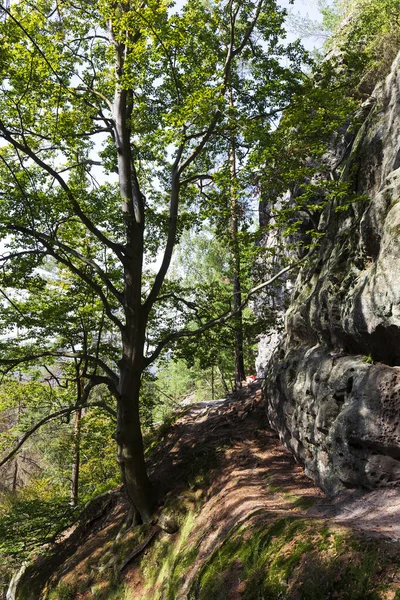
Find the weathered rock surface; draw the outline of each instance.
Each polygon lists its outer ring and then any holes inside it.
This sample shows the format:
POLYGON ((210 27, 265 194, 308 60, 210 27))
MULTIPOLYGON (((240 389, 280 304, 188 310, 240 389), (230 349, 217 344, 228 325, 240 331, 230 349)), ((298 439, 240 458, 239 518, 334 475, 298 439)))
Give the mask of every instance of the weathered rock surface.
POLYGON ((329 493, 334 493, 344 487, 362 487, 369 488, 400 483, 400 191, 400 56, 386 81, 376 88, 371 98, 363 108, 365 119, 352 143, 349 156, 345 160, 345 176, 352 182, 354 191, 363 199, 338 212, 335 205, 328 206, 321 217, 326 233, 314 264, 299 273, 285 321, 285 333, 266 369, 265 395, 270 422, 306 469, 307 473, 329 493))
POLYGON ((306 473, 311 477, 328 493, 335 493, 344 487, 374 487, 400 482, 400 368, 368 364, 359 356, 344 356, 331 354, 324 348, 318 346, 314 348, 301 347, 288 352, 283 360, 278 358, 271 364, 266 385, 268 396, 268 416, 270 421, 279 432, 282 440, 306 469, 306 473))

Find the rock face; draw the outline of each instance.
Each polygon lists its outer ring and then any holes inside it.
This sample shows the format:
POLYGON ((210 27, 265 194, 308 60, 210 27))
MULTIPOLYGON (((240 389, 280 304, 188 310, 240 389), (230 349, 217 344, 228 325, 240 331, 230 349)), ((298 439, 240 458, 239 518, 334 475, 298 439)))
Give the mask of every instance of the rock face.
POLYGON ((328 206, 321 216, 326 233, 317 258, 299 274, 285 319, 285 332, 265 370, 265 395, 269 420, 312 478, 328 493, 334 493, 345 487, 372 488, 400 483, 400 98, 400 55, 385 82, 375 89, 371 98, 362 108, 364 115, 363 123, 351 142, 345 162, 345 177, 352 182, 354 190, 362 199, 350 205, 347 210, 338 210, 335 205, 328 206))

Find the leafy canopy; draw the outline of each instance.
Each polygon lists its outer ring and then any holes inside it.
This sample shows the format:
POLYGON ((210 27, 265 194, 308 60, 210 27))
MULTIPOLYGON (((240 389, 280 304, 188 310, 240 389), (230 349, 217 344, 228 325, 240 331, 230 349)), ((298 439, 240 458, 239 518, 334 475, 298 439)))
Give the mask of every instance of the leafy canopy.
MULTIPOLYGON (((202 2, 190 0, 177 12, 171 2, 80 2, 40 0, 34 4, 27 1, 16 3, 0 25, 2 60, 1 64, 0 133, 4 142, 0 149, 0 235, 8 251, 2 256, 2 285, 6 299, 1 307, 3 333, 9 332, 14 318, 19 329, 15 342, 16 353, 36 355, 59 348, 87 356, 87 373, 104 373, 106 363, 116 373, 120 332, 124 325, 125 245, 129 222, 115 177, 118 155, 115 136, 115 92, 122 87, 127 93, 127 122, 133 163, 145 209, 143 271, 140 283, 143 303, 154 285, 154 271, 145 265, 159 255, 161 250, 175 241, 169 236, 171 219, 176 220, 176 243, 183 232, 210 215, 223 213, 227 173, 223 163, 227 148, 226 132, 234 120, 236 137, 243 165, 257 131, 270 131, 271 117, 284 106, 302 81, 300 48, 296 45, 282 46, 284 12, 271 0, 258 3, 202 2), (178 159, 181 168, 180 210, 171 216, 171 170, 178 159), (202 194, 202 175, 215 179, 211 196, 202 194), (115 65, 115 46, 123 41, 126 49, 122 65, 115 65), (226 95, 228 82, 235 93, 234 116, 228 110, 226 95), (230 56, 229 47, 237 49, 230 56)), ((165 307, 154 306, 149 317, 147 346, 151 352, 169 332, 162 324, 173 304, 167 302, 165 307)), ((9 343, 1 346, 3 356, 9 356, 9 343)), ((164 282, 164 296, 168 296, 168 281, 164 282)))

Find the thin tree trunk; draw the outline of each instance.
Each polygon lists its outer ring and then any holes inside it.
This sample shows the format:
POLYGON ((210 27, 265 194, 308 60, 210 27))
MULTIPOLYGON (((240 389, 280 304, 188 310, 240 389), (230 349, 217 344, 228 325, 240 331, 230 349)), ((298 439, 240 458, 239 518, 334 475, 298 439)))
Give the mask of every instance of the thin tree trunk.
POLYGON ((71 475, 71 506, 77 506, 79 498, 79 483, 80 461, 80 423, 82 415, 82 409, 76 411, 74 419, 73 444, 73 457, 71 475))
POLYGON ((12 491, 13 495, 15 493, 17 488, 18 474, 18 457, 16 457, 14 461, 14 468, 12 486, 12 491))
POLYGON ((216 400, 215 399, 215 391, 214 374, 214 367, 212 364, 211 371, 211 387, 212 401, 216 400))
MULTIPOLYGON (((19 471, 18 467, 19 459, 18 454, 15 458, 13 477, 12 486, 12 493, 15 493, 17 489, 18 481, 18 471, 19 471)), ((19 420, 22 412, 21 400, 19 400, 18 405, 17 420, 17 424, 19 424, 19 420)), ((22 378, 22 374, 20 371, 19 376, 19 381, 21 384, 22 378)))
MULTIPOLYGON (((245 379, 245 375, 243 345, 243 324, 242 311, 240 308, 242 301, 241 295, 240 276, 241 272, 240 255, 238 236, 238 230, 239 208, 237 193, 237 177, 236 154, 236 146, 233 128, 232 126, 230 145, 230 163, 231 185, 230 201, 231 221, 231 239, 232 253, 233 275, 232 279, 233 287, 233 294, 234 298, 233 303, 234 311, 238 312, 234 319, 235 341, 235 389, 242 388, 242 383, 245 379)), ((232 110, 234 107, 232 89, 229 87, 229 105, 232 110)))
POLYGON ((222 383, 226 394, 229 394, 229 388, 223 374, 221 367, 218 367, 218 371, 219 371, 222 383))
POLYGON ((243 330, 242 311, 237 309, 241 304, 241 297, 240 280, 238 276, 234 275, 233 280, 234 306, 234 311, 238 310, 238 314, 235 318, 235 385, 236 389, 240 389, 242 387, 242 383, 246 378, 244 364, 243 339, 243 330))

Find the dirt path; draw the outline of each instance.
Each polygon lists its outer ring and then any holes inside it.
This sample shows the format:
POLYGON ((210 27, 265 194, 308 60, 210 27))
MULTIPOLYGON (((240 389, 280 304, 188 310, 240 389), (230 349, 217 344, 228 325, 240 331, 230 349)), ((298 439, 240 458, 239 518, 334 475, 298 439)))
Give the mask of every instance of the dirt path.
MULTIPOLYGON (((179 476, 188 478, 188 468, 208 475, 209 481, 206 497, 191 537, 191 544, 197 548, 197 559, 187 572, 186 579, 177 596, 177 600, 186 598, 192 584, 205 562, 226 540, 229 532, 242 523, 248 524, 260 514, 264 518, 291 517, 324 519, 356 529, 373 536, 381 536, 396 542, 400 537, 400 490, 382 490, 371 493, 347 491, 334 500, 330 499, 306 477, 302 468, 296 464, 292 456, 280 443, 275 432, 270 429, 267 423, 259 386, 255 384, 244 389, 233 401, 201 403, 194 406, 176 423, 167 440, 167 456, 165 447, 160 450, 163 456, 154 472, 154 476, 159 479, 160 497, 179 488, 179 476), (213 458, 218 455, 218 466, 213 468, 213 458)), ((232 600, 241 599, 239 587, 231 590, 232 600)), ((189 482, 182 480, 182 488, 189 482)))
MULTIPOLYGON (((215 559, 217 551, 240 530, 241 546, 246 545, 246 536, 264 535, 276 522, 299 523, 303 520, 316 525, 289 542, 283 549, 283 562, 294 553, 308 535, 311 545, 293 573, 294 580, 284 583, 295 591, 279 597, 303 598, 296 590, 310 577, 307 562, 320 535, 321 521, 330 528, 337 525, 363 532, 364 538, 376 537, 385 539, 382 557, 390 550, 390 585, 400 579, 400 571, 396 568, 400 546, 396 543, 400 537, 400 495, 398 490, 384 490, 367 494, 349 491, 334 500, 330 499, 305 476, 304 472, 268 426, 259 385, 252 384, 231 400, 200 403, 188 408, 172 427, 159 434, 159 443, 149 456, 149 469, 154 482, 159 506, 156 516, 184 508, 183 515, 190 514, 192 519, 189 530, 185 532, 185 520, 177 532, 170 534, 160 530, 144 554, 130 562, 118 584, 126 591, 115 594, 115 580, 109 575, 118 572, 124 561, 148 535, 150 525, 121 534, 121 526, 126 516, 127 506, 120 493, 116 495, 112 510, 98 521, 93 529, 82 533, 79 549, 71 548, 61 570, 53 572, 51 588, 61 584, 77 591, 67 597, 75 600, 132 598, 136 600, 204 598, 214 600, 214 596, 193 595, 193 585, 199 585, 206 565, 215 559), (165 591, 171 589, 171 581, 175 581, 174 591, 165 591)), ((223 585, 225 596, 217 597, 239 600, 250 597, 245 587, 250 582, 243 577, 244 565, 239 561, 226 569, 223 585)), ((332 555, 333 541, 325 558, 333 561, 331 567, 324 566, 320 578, 337 577, 337 571, 344 570, 349 562, 347 556, 332 555)), ((365 596, 369 598, 383 597, 388 600, 396 599, 397 582, 387 596, 365 596)), ((330 596, 330 590, 323 598, 354 598, 350 595, 330 596)), ((388 567, 382 570, 383 582, 388 581, 388 567)))
MULTIPOLYGON (((269 429, 265 419, 260 390, 255 386, 243 391, 242 398, 215 406, 196 406, 189 411, 180 426, 182 433, 175 451, 182 454, 194 442, 200 454, 205 447, 210 452, 210 448, 215 447, 219 455, 218 467, 213 471, 207 495, 208 499, 203 506, 191 542, 198 547, 197 559, 189 571, 177 598, 186 598, 191 585, 205 561, 225 540, 229 532, 242 523, 247 523, 258 514, 270 513, 271 517, 298 514, 300 509, 294 505, 300 499, 307 504, 323 499, 325 495, 306 478, 301 468, 295 464, 292 457, 279 443, 276 434, 269 429), (195 440, 192 433, 195 427, 196 431, 195 440)), ((239 588, 232 600, 241 597, 239 588)))
POLYGON ((199 403, 188 409, 184 416, 177 421, 159 452, 163 458, 155 456, 159 463, 152 473, 158 481, 160 498, 165 493, 171 493, 171 481, 177 481, 182 473, 182 484, 184 488, 189 461, 194 459, 193 469, 203 458, 205 467, 208 459, 211 464, 214 451, 219 455, 219 472, 214 472, 209 491, 209 511, 213 520, 224 520, 223 510, 228 514, 232 511, 237 518, 259 508, 284 511, 293 510, 291 497, 296 497, 299 506, 314 505, 307 511, 307 516, 333 519, 339 522, 348 524, 372 535, 380 535, 394 541, 400 541, 400 488, 390 488, 369 492, 347 490, 333 499, 329 498, 307 478, 303 470, 294 460, 291 454, 280 443, 275 432, 270 429, 266 420, 260 389, 256 383, 246 388, 234 399, 199 403))

